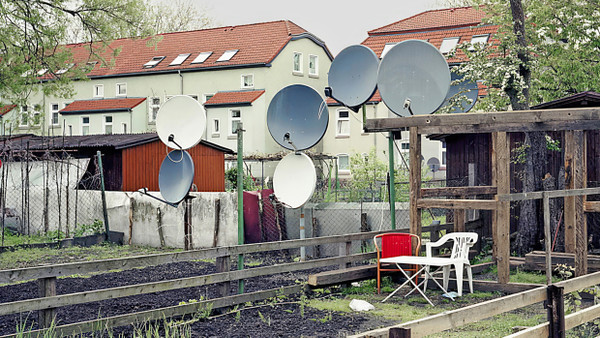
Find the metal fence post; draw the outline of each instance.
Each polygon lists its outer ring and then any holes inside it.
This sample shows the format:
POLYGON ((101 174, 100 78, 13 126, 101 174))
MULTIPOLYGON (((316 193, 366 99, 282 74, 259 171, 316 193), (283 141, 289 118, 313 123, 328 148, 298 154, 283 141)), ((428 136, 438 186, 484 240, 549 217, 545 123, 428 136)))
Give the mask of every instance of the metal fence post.
POLYGON ((109 223, 107 209, 105 191, 104 177, 103 172, 102 159, 102 155, 100 151, 97 151, 97 153, 98 169, 100 173, 101 193, 103 209, 104 222, 105 228, 105 232, 106 240, 110 239, 109 238, 109 223))

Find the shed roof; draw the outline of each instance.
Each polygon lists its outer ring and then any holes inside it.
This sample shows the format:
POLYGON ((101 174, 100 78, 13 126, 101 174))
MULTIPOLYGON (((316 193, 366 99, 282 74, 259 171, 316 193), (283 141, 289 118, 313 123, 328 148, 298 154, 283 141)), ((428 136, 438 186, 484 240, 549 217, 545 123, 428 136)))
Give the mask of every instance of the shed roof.
POLYGON ((211 98, 204 103, 204 106, 208 108, 212 107, 225 106, 232 106, 249 105, 265 93, 265 90, 246 90, 244 91, 224 91, 218 92, 211 98))
POLYGON ((592 91, 584 91, 576 94, 540 104, 535 106, 532 106, 531 109, 539 109, 562 108, 590 107, 596 107, 600 106, 600 93, 592 91))
POLYGON ((116 98, 112 99, 104 99, 82 100, 74 101, 60 111, 61 114, 93 113, 107 112, 130 111, 137 106, 146 100, 146 98, 116 98))

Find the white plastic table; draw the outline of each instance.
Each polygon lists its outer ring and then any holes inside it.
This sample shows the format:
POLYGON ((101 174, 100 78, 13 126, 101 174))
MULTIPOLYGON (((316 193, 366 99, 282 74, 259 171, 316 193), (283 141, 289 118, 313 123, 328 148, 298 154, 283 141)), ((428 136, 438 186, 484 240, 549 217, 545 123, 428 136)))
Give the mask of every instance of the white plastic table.
MULTIPOLYGON (((422 267, 414 274, 418 275, 424 272, 427 276, 427 277, 434 281, 437 286, 446 294, 449 292, 431 276, 445 266, 453 265, 454 261, 453 259, 442 257, 409 256, 398 256, 396 257, 383 258, 379 260, 382 263, 394 263, 403 274, 408 279, 382 301, 383 303, 398 292, 402 287, 408 283, 412 284, 413 288, 404 297, 408 296, 416 290, 433 306, 435 306, 428 297, 424 293, 425 290, 421 291, 420 286, 425 282, 425 278, 417 285, 407 273, 402 269, 401 264, 414 265, 418 265, 422 267), (438 268, 431 273, 428 268, 433 266, 438 268)), ((454 300, 452 296, 449 297, 454 300)))

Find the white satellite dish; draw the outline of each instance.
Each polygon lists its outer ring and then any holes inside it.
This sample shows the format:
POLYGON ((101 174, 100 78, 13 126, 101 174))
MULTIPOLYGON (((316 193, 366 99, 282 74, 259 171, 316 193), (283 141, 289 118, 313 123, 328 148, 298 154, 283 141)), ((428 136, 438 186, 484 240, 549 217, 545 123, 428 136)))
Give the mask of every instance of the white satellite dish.
POLYGON ((275 170, 273 177, 273 185, 274 193, 278 200, 282 202, 287 206, 291 208, 298 208, 304 205, 312 196, 314 192, 316 184, 316 172, 315 167, 312 161, 306 154, 300 153, 292 153, 287 155, 280 161, 275 170))
POLYGON ((188 149, 196 145, 200 142, 206 126, 206 118, 204 110, 200 103, 196 100, 186 95, 177 95, 166 101, 160 108, 156 120, 156 127, 158 135, 162 142, 172 149, 188 149))
POLYGON ((421 40, 407 40, 397 44, 388 51, 380 63, 379 67, 377 84, 383 101, 389 109, 399 116, 405 116, 427 114, 433 113, 443 102, 450 86, 451 77, 448 65, 444 57, 439 50, 429 43, 421 40))
POLYGON ((379 59, 375 53, 368 47, 361 45, 352 45, 344 49, 336 56, 331 65, 328 76, 328 82, 331 89, 331 96, 348 107, 357 107, 368 101, 376 91, 377 85, 377 72, 379 64, 379 59))

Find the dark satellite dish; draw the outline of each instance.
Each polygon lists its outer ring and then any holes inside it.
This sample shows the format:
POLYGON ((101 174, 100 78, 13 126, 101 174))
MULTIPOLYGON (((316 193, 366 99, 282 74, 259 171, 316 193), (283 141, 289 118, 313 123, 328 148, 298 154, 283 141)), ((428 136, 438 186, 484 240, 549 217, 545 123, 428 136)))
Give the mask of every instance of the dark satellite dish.
POLYGON ((435 157, 431 157, 427 162, 427 166, 430 168, 432 172, 435 172, 439 170, 440 166, 440 161, 435 157))
POLYGON ((389 50, 382 60, 378 70, 378 86, 382 99, 388 108, 398 115, 403 116, 429 114, 435 111, 443 102, 447 94, 450 84, 450 73, 447 62, 441 53, 432 45, 422 40, 407 40, 397 44, 389 50))
POLYGON ((187 151, 179 150, 172 150, 162 162, 158 178, 160 191, 165 201, 173 204, 177 204, 185 198, 189 191, 193 181, 194 173, 194 164, 192 159, 187 151))
POLYGON ((282 202, 287 206, 291 208, 298 208, 305 204, 312 196, 314 192, 316 184, 316 171, 313 162, 306 154, 300 153, 292 153, 287 155, 278 163, 273 176, 273 185, 274 193, 278 200, 282 202))
POLYGON ((292 150, 300 150, 309 149, 320 141, 324 134, 327 128, 329 118, 327 106, 322 97, 313 89, 305 85, 299 84, 294 84, 281 89, 274 97, 269 105, 267 113, 267 125, 272 138, 283 147, 292 150))
POLYGON ((157 133, 162 142, 171 148, 178 149, 187 149, 192 147, 199 143, 206 127, 206 118, 203 107, 198 101, 186 95, 177 95, 166 101, 160 108, 156 120, 156 125, 157 133))
POLYGON ((357 107, 368 101, 369 98, 375 93, 377 86, 377 71, 379 64, 379 60, 376 54, 368 47, 361 45, 352 45, 342 50, 334 59, 330 67, 328 78, 328 82, 331 89, 331 97, 349 107, 357 107))
POLYGON ((449 107, 452 103, 452 101, 456 101, 457 105, 449 109, 448 113, 465 113, 471 110, 477 101, 479 93, 477 83, 470 80, 465 80, 463 75, 458 75, 451 71, 451 81, 452 83, 449 89, 443 104, 438 110, 439 111, 445 107, 449 107))

